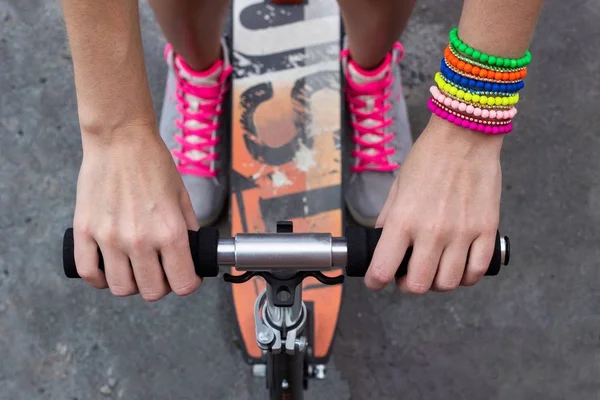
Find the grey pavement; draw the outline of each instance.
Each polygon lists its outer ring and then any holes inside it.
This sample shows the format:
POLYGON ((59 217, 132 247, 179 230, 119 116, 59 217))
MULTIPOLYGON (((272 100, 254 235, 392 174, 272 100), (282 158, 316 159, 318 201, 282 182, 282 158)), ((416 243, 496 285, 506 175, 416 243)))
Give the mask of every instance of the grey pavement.
MULTIPOLYGON (((371 294, 358 280, 347 282, 328 380, 313 383, 307 399, 410 399, 588 400, 600 398, 600 125, 600 58, 595 50, 600 46, 600 3, 596 0, 575 0, 567 2, 547 1, 532 47, 534 58, 517 121, 517 131, 506 138, 503 159, 502 230, 511 236, 514 249, 512 263, 498 277, 453 293, 411 297, 389 290, 371 294)), ((252 378, 234 342, 234 319, 227 284, 216 280, 206 282, 202 290, 187 298, 171 297, 150 305, 138 298, 118 299, 62 277, 60 247, 63 230, 71 225, 77 176, 81 156, 71 64, 58 2, 49 0, 0 0, 0 400, 176 399, 265 399, 263 382, 252 378)), ((408 52, 404 66, 412 124, 417 134, 427 121, 426 96, 450 27, 458 21, 460 1, 422 0, 403 39, 408 52)), ((166 68, 162 60, 163 40, 145 3, 142 7, 144 45, 155 104, 159 110, 166 68)))

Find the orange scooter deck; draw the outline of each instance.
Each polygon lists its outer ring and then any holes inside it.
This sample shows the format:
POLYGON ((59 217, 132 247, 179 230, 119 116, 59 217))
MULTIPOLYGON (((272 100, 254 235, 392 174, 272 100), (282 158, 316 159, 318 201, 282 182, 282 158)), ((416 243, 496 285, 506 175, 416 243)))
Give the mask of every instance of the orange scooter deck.
MULTIPOLYGON (((301 4, 277 5, 260 0, 233 0, 233 52, 234 76, 233 80, 231 212, 232 234, 247 232, 274 232, 278 220, 291 220, 294 224, 294 232, 328 232, 341 237, 342 227, 341 99, 340 84, 340 19, 336 0, 306 0, 301 4)), ((326 286, 312 278, 304 280, 303 301, 313 303, 314 359, 327 360, 333 339, 342 297, 342 285, 326 286)), ((263 354, 256 344, 253 312, 255 300, 264 288, 263 279, 256 278, 244 284, 232 286, 234 303, 241 338, 248 362, 259 362, 263 354)))

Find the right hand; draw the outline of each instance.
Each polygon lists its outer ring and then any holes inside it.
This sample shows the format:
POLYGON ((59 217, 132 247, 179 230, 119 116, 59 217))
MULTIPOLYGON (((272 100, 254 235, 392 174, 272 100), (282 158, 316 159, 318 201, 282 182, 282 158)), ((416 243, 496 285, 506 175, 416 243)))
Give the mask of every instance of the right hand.
POLYGON ((78 180, 76 204, 74 219, 74 250, 78 274, 88 283, 97 288, 109 288, 115 296, 127 296, 139 293, 147 301, 157 301, 172 291, 179 295, 188 295, 200 286, 201 280, 195 273, 190 250, 187 231, 199 228, 189 197, 170 154, 166 146, 158 134, 155 125, 131 125, 109 135, 82 134, 83 158, 78 180), (98 267, 98 247, 103 255, 105 267, 104 273, 98 267), (161 256, 162 268, 158 261, 161 256))

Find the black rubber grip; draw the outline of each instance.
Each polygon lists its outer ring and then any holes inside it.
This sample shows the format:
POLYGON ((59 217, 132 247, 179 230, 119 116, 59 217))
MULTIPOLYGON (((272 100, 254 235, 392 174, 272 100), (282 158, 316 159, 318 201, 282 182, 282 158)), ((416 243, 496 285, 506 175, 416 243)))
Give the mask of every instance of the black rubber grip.
MULTIPOLYGON (((346 275, 350 277, 364 277, 372 260, 373 254, 382 232, 382 228, 372 229, 367 229, 355 226, 349 226, 346 230, 345 234, 347 241, 347 258, 346 275)), ((489 276, 493 276, 498 274, 502 265, 501 259, 500 236, 499 232, 497 232, 493 257, 487 270, 485 275, 489 276)), ((408 269, 408 265, 413 249, 409 247, 395 275, 399 277, 406 275, 408 269)), ((504 265, 508 265, 510 250, 510 243, 507 236, 505 238, 506 244, 504 265)))
MULTIPOLYGON (((204 228, 200 228, 199 231, 188 231, 189 244, 196 274, 201 277, 217 277, 219 270, 217 259, 217 252, 219 237, 219 231, 215 228, 208 227, 204 228)), ((77 272, 74 256, 74 248, 73 229, 69 228, 65 232, 63 240, 63 266, 65 275, 69 278, 81 278, 77 272)), ((102 255, 99 250, 99 263, 98 267, 104 271, 104 263, 102 255)))

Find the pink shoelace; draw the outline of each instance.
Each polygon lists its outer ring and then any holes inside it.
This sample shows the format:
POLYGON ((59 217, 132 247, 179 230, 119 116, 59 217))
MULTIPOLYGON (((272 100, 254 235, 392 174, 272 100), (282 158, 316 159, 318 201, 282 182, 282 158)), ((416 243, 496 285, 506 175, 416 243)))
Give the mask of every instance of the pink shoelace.
MULTIPOLYGON (((390 162, 389 156, 394 154, 396 150, 388 145, 394 138, 394 132, 386 132, 388 127, 393 124, 393 120, 388 114, 392 107, 390 100, 394 78, 391 72, 392 54, 388 54, 384 62, 378 71, 388 69, 382 78, 371 82, 357 83, 353 77, 347 71, 345 94, 349 110, 352 115, 352 126, 354 134, 350 139, 357 145, 351 154, 357 160, 351 168, 353 172, 358 173, 369 171, 390 172, 396 170, 400 164, 390 162)), ((395 43, 395 50, 400 50, 400 55, 395 62, 401 61, 404 53, 401 43, 395 43)), ((342 53, 342 57, 349 57, 349 53, 346 48, 342 53)))
POLYGON ((180 173, 202 177, 212 178, 217 176, 218 171, 215 167, 215 162, 220 157, 215 147, 221 140, 217 135, 217 131, 221 125, 217 118, 223 113, 222 102, 229 88, 228 79, 233 70, 231 66, 223 67, 223 61, 217 62, 205 72, 199 73, 189 68, 185 62, 176 55, 172 56, 172 47, 168 44, 165 50, 165 57, 173 63, 173 68, 176 75, 176 94, 177 108, 180 118, 174 122, 182 134, 175 134, 174 139, 182 148, 173 150, 174 157, 179 161, 177 166, 180 173), (204 85, 190 82, 182 75, 182 70, 189 76, 201 79, 220 68, 223 68, 215 84, 204 85))

